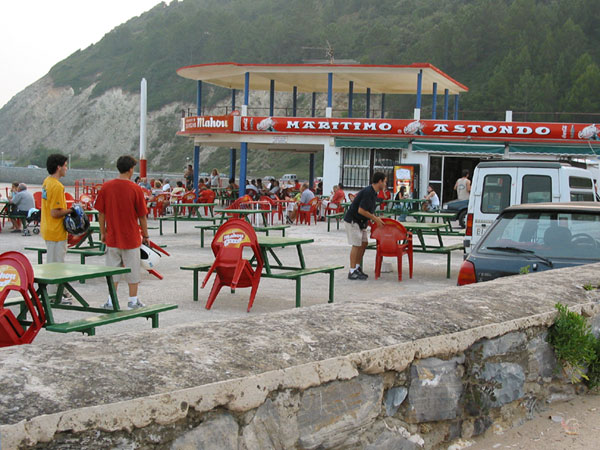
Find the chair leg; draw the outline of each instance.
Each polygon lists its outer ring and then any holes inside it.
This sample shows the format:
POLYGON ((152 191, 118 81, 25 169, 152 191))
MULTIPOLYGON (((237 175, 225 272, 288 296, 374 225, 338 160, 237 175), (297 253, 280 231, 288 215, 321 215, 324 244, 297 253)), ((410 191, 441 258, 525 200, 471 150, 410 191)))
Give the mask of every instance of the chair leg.
POLYGON ((375 268, 375 279, 378 279, 380 276, 381 271, 382 259, 383 257, 379 254, 376 255, 375 268))
POLYGON ((402 258, 403 254, 401 250, 400 250, 397 256, 398 266, 398 280, 401 281, 402 281, 402 258))
POLYGON ((212 288, 208 298, 207 301, 205 308, 208 310, 211 308, 219 292, 224 285, 221 281, 221 280, 218 274, 217 274, 212 288))
POLYGON ((413 253, 411 250, 409 253, 408 251, 409 269, 409 276, 411 280, 413 277, 413 253))

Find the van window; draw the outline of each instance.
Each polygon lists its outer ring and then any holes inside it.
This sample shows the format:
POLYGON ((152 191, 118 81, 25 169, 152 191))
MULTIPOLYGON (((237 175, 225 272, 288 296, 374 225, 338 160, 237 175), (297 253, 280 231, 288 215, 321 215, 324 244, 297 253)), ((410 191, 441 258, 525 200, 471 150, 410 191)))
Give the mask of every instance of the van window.
POLYGON ((571 176, 569 178, 569 186, 570 188, 581 189, 592 189, 593 185, 592 181, 590 178, 571 176))
POLYGON ((487 175, 484 179, 482 195, 481 212, 488 213, 497 214, 510 205, 511 189, 511 175, 487 175))
POLYGON ((540 175, 524 175, 522 181, 522 192, 521 203, 529 203, 552 202, 552 181, 550 176, 540 175))
POLYGON ((576 192, 572 191, 571 193, 570 191, 570 201, 574 202, 587 201, 593 202, 594 200, 594 194, 591 192, 576 192))

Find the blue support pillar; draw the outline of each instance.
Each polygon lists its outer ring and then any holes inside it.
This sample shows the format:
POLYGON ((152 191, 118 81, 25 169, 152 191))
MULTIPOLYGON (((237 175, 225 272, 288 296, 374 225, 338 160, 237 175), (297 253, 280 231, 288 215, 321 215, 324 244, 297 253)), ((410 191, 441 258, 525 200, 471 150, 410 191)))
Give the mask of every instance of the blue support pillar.
POLYGON ((381 118, 384 118, 385 116, 385 94, 381 94, 381 118))
POLYGON ((275 85, 275 80, 270 80, 270 87, 269 106, 269 115, 272 116, 274 115, 274 105, 275 85))
POLYGON ((369 88, 367 88, 366 93, 366 110, 365 117, 368 118, 370 117, 370 105, 371 93, 371 89, 369 88))
POLYGON ((349 81, 348 92, 348 117, 352 118, 353 114, 353 81, 349 81))
POLYGON ((202 96, 202 81, 198 79, 197 84, 197 116, 201 116, 202 96))
POLYGON ((315 117, 316 115, 316 92, 314 92, 312 93, 311 110, 311 117, 315 117))
POLYGON ((247 167, 247 156, 248 144, 245 142, 241 142, 240 163, 240 172, 239 193, 239 197, 245 196, 246 192, 246 181, 247 175, 246 177, 247 167))
POLYGON ((455 95, 454 96, 454 120, 458 120, 459 102, 459 95, 457 94, 455 95))
POLYGON ((449 91, 450 90, 446 89, 444 91, 444 109, 443 116, 444 120, 447 120, 448 118, 448 111, 449 95, 449 91))
POLYGON ((236 154, 237 152, 235 148, 231 148, 230 151, 230 171, 229 178, 234 179, 235 181, 236 173, 236 160, 237 156, 236 154))
POLYGON ((313 189, 315 176, 314 175, 315 157, 314 153, 310 153, 309 166, 309 187, 311 190, 313 189))
POLYGON ((436 119, 437 111, 437 83, 433 83, 433 90, 432 109, 432 119, 436 119))
POLYGON ((418 75, 417 82, 417 93, 416 104, 416 108, 420 110, 421 109, 421 105, 422 85, 422 74, 423 76, 422 70, 420 70, 418 75))
POLYGON ((249 100, 249 91, 250 73, 246 71, 245 76, 244 96, 244 105, 246 105, 247 107, 249 100))
MULTIPOLYGON (((235 148, 230 148, 230 169, 229 178, 235 180, 236 172, 236 160, 237 156, 236 154, 237 152, 235 148)), ((232 111, 235 111, 236 105, 236 89, 232 89, 232 111)))
POLYGON ((293 87, 292 98, 292 116, 295 117, 297 116, 297 86, 295 86, 293 87))

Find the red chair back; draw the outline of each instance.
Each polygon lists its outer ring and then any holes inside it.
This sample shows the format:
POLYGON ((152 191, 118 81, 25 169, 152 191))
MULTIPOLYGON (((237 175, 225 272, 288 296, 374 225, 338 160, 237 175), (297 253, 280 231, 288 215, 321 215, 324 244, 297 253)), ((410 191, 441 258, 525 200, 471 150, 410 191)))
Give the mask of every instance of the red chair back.
POLYGON ((408 232, 404 226, 399 222, 390 218, 382 218, 384 224, 383 228, 372 223, 371 230, 372 228, 371 237, 377 240, 377 247, 375 271, 375 279, 379 278, 381 270, 382 260, 383 256, 390 257, 396 257, 398 261, 398 279, 402 281, 402 256, 407 253, 409 261, 409 274, 411 279, 413 272, 413 252, 412 233, 408 232))
POLYGON ((42 191, 38 191, 33 193, 35 208, 41 210, 42 191))
POLYGON ((208 189, 202 191, 199 196, 199 203, 213 203, 215 199, 216 195, 216 192, 212 190, 208 189))
POLYGON ((238 219, 230 219, 218 229, 212 242, 211 247, 216 257, 203 282, 203 288, 206 284, 213 272, 216 272, 216 277, 205 308, 209 310, 222 286, 230 286, 233 291, 237 287, 252 287, 247 310, 250 311, 259 285, 263 264, 263 260, 256 234, 252 226, 244 220, 238 219), (253 268, 249 260, 243 259, 243 252, 246 247, 251 247, 256 264, 253 268))
POLYGON ((195 192, 191 191, 185 193, 182 198, 182 203, 194 203, 196 199, 196 195, 195 192))
POLYGON ((45 314, 34 287, 33 282, 34 278, 33 269, 28 259, 23 254, 11 251, 0 254, 0 347, 31 343, 45 322, 45 314), (31 316, 31 322, 26 330, 23 326, 9 309, 4 308, 4 303, 10 292, 20 293, 31 316))

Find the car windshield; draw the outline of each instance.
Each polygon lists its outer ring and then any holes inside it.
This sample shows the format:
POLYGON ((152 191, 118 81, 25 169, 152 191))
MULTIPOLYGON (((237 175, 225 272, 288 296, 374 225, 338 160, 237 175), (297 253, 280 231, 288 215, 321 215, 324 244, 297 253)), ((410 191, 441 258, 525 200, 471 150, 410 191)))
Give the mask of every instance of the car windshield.
POLYGON ((517 249, 532 253, 550 259, 560 258, 590 260, 600 260, 600 214, 542 211, 512 212, 502 215, 492 229, 485 235, 480 244, 478 251, 482 253, 513 252, 517 249))

